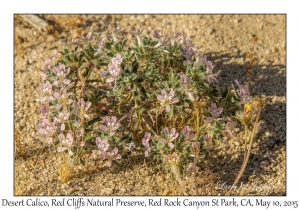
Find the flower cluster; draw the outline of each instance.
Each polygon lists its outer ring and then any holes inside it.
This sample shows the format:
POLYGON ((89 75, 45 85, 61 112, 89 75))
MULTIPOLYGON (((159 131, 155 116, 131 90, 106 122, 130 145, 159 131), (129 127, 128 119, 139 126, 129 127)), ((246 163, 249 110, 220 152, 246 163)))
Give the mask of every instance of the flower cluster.
POLYGON ((111 61, 111 64, 108 65, 108 73, 112 76, 106 79, 106 83, 109 83, 115 81, 115 83, 118 78, 118 74, 119 75, 121 71, 120 64, 122 63, 123 59, 120 54, 117 54, 115 58, 114 56, 111 61))
POLYGON ((100 130, 104 131, 109 133, 110 136, 113 136, 118 128, 122 125, 121 124, 116 122, 117 118, 114 116, 108 117, 110 116, 105 116, 104 119, 104 121, 106 125, 100 125, 100 130))
POLYGON ((209 108, 208 106, 208 111, 211 115, 211 117, 207 117, 207 122, 218 121, 218 120, 222 120, 222 118, 218 118, 221 113, 222 113, 223 109, 222 107, 217 108, 216 104, 214 103, 213 102, 209 108))
POLYGON ((53 137, 59 132, 60 139, 61 141, 65 128, 65 124, 69 118, 71 114, 67 107, 74 102, 70 97, 71 93, 68 92, 71 81, 67 77, 70 72, 70 68, 66 68, 64 64, 60 64, 58 67, 50 65, 52 58, 56 56, 57 52, 56 51, 46 60, 46 64, 40 69, 42 70, 41 75, 42 82, 39 87, 40 87, 41 93, 40 102, 42 103, 41 110, 42 116, 37 127, 39 133, 43 134, 49 144, 53 144, 53 137), (51 119, 49 116, 51 112, 57 112, 57 115, 51 119), (51 80, 48 75, 54 72, 55 80, 51 80), (53 111, 52 104, 55 104, 53 111))
POLYGON ((159 141, 164 144, 168 144, 168 146, 172 149, 174 148, 174 144, 172 142, 177 138, 179 134, 177 133, 175 128, 172 128, 170 131, 169 128, 164 128, 164 130, 165 138, 160 138, 159 141))
POLYGON ((189 142, 193 140, 194 140, 195 135, 194 134, 191 130, 190 126, 186 126, 182 129, 181 133, 183 134, 184 138, 184 140, 189 142))
POLYGON ((98 148, 98 150, 93 150, 93 154, 97 156, 101 156, 102 161, 103 160, 107 160, 106 166, 109 167, 111 167, 113 159, 114 160, 116 160, 121 158, 121 156, 122 155, 118 154, 118 148, 116 147, 112 148, 114 149, 109 150, 110 144, 109 144, 107 139, 102 139, 99 137, 97 137, 96 140, 96 144, 98 148))
POLYGON ((71 89, 71 78, 70 76, 71 68, 61 63, 56 66, 51 65, 52 60, 57 54, 56 50, 45 62, 45 64, 41 69, 41 77, 42 81, 40 85, 41 95, 40 100, 41 104, 41 117, 37 126, 38 132, 43 135, 48 144, 58 143, 57 151, 62 152, 67 151, 71 158, 75 159, 75 156, 73 148, 84 147, 84 143, 83 138, 85 130, 83 127, 85 122, 83 118, 90 119, 87 113, 88 110, 91 105, 91 102, 85 102, 83 98, 75 99, 71 89), (74 127, 71 122, 74 121, 74 127))
POLYGON ((241 97, 242 101, 242 103, 245 103, 249 101, 250 97, 249 89, 248 85, 242 85, 237 81, 239 80, 235 80, 235 82, 238 86, 240 88, 239 91, 238 95, 241 97))

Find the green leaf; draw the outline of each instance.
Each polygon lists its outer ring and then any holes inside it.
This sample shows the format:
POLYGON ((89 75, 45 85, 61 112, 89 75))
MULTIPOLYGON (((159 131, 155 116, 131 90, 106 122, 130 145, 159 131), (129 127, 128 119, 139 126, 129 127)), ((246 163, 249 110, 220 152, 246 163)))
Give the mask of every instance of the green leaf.
POLYGON ((80 157, 80 162, 84 167, 86 163, 86 161, 81 158, 80 157))
POLYGON ((91 120, 86 123, 85 122, 85 127, 87 127, 94 124, 95 123, 101 120, 102 118, 99 116, 101 115, 98 116, 95 118, 91 120))
POLYGON ((143 86, 140 86, 140 89, 142 93, 145 98, 148 98, 149 95, 143 86))
POLYGON ((126 39, 125 38, 122 42, 122 49, 123 49, 128 40, 126 39))
POLYGON ((132 71, 135 73, 137 73, 139 68, 139 63, 136 61, 135 60, 132 64, 132 71))

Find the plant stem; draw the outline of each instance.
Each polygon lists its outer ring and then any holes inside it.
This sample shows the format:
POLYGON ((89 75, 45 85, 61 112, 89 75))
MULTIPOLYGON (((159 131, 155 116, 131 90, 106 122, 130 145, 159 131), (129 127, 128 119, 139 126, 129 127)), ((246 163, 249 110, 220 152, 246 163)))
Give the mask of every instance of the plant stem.
POLYGON ((132 109, 119 120, 118 121, 117 123, 120 123, 133 112, 136 108, 137 107, 133 107, 132 109))
POLYGON ((144 118, 142 116, 142 121, 146 124, 152 133, 157 137, 158 137, 157 133, 153 130, 144 118))
POLYGON ((194 178, 195 190, 197 197, 199 194, 197 185, 196 174, 197 170, 196 166, 197 162, 197 151, 195 148, 194 155, 194 178))
POLYGON ((246 154, 248 153, 246 153, 247 149, 247 144, 248 140, 247 142, 248 138, 248 127, 249 126, 245 125, 245 142, 244 157, 244 162, 246 158, 246 154))
POLYGON ((236 185, 240 179, 243 174, 248 162, 250 155, 252 145, 255 131, 257 126, 259 117, 260 117, 261 109, 262 108, 259 108, 255 123, 252 131, 250 140, 248 149, 246 150, 245 151, 246 157, 245 155, 244 161, 240 170, 233 184, 230 189, 226 192, 226 196, 230 194, 232 190, 236 185))

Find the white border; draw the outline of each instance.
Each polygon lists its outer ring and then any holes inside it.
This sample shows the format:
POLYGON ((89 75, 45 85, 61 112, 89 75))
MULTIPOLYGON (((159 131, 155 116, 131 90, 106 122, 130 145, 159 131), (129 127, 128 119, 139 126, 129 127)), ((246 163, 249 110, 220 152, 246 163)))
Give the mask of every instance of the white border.
MULTIPOLYGON (((299 200, 298 191, 300 189, 299 180, 296 176, 299 172, 299 140, 296 133, 298 124, 297 124, 299 113, 299 91, 296 85, 299 81, 299 37, 299 11, 296 3, 291 3, 297 1, 263 1, 253 0, 245 2, 241 1, 226 1, 222 0, 200 1, 192 1, 188 0, 182 1, 163 1, 159 0, 143 1, 80 1, 59 1, 55 0, 47 1, 11 1, 1 1, 0 5, 0 23, 1 29, 0 36, 1 48, 0 53, 1 57, 1 74, 0 93, 1 99, 0 106, 1 118, 0 122, 1 138, 0 164, 1 168, 0 189, 1 209, 9 209, 1 207, 3 198, 14 200, 29 199, 29 197, 13 197, 13 108, 13 14, 18 13, 90 13, 161 13, 165 14, 176 13, 203 13, 207 14, 214 13, 230 14, 234 13, 238 14, 243 13, 276 13, 287 14, 287 94, 288 98, 287 103, 287 158, 288 162, 287 167, 287 197, 260 197, 263 199, 284 201, 285 200, 299 200)), ((145 200, 147 203, 149 197, 116 197, 125 200, 145 200)), ((197 200, 210 200, 218 197, 205 197, 200 198, 190 197, 190 199, 197 200)), ((50 200, 54 197, 42 197, 43 200, 50 200)), ((246 197, 238 197, 234 199, 240 200, 246 197)), ((109 200, 109 197, 101 197, 105 200, 109 200)), ((224 197, 230 201, 231 197, 224 197)), ((181 196, 181 200, 187 198, 181 196)), ((160 207, 168 209, 172 207, 160 207)), ((132 209, 138 209, 138 207, 133 207, 132 209)), ((251 200, 261 198, 256 197, 251 200)))

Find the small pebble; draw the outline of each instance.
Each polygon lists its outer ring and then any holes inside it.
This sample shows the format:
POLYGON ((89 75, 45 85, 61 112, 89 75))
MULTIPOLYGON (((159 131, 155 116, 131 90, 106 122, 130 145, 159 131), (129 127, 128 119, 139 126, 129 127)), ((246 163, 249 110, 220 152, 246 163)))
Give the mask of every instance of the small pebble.
POLYGON ((208 35, 212 35, 215 31, 213 28, 209 27, 208 28, 207 26, 206 31, 208 35))

